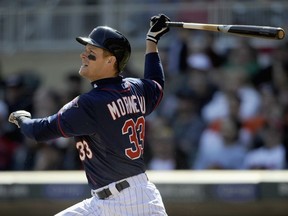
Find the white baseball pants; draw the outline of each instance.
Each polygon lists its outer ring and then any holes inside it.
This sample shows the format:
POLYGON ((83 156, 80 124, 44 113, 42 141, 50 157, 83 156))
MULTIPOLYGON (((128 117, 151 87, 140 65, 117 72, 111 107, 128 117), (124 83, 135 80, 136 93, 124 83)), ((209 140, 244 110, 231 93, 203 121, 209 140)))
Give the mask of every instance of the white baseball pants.
POLYGON ((113 216, 167 216, 163 202, 160 194, 158 190, 153 183, 147 180, 147 177, 145 173, 136 176, 130 177, 126 179, 131 186, 119 192, 115 187, 116 182, 108 185, 112 195, 106 199, 99 199, 95 192, 102 190, 108 186, 96 190, 92 190, 91 192, 93 196, 89 199, 87 199, 68 208, 55 215, 56 216, 113 216))

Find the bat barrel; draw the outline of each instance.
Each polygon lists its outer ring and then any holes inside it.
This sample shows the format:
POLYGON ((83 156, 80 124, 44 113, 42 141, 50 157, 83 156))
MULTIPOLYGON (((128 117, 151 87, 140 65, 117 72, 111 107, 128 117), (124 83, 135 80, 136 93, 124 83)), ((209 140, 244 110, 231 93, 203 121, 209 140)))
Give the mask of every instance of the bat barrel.
MULTIPOLYGON (((285 36, 285 32, 282 28, 278 27, 260 26, 239 25, 230 25, 230 26, 227 31, 228 33, 232 33, 240 35, 256 37, 260 37, 270 39, 276 39, 280 40, 284 38, 285 36)), ((222 31, 221 26, 219 26, 219 30, 222 31)), ((223 32, 224 30, 225 26, 224 28, 223 26, 223 32)))

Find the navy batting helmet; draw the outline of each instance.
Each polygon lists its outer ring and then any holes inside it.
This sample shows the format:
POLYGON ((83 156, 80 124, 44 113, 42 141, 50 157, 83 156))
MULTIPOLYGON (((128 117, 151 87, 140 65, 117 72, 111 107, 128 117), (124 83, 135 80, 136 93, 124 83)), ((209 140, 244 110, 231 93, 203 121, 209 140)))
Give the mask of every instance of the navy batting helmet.
POLYGON ((90 44, 97 47, 107 50, 113 54, 116 58, 117 59, 119 72, 123 71, 123 70, 127 63, 130 57, 131 51, 130 43, 124 35, 118 31, 112 28, 105 26, 99 26, 95 28, 94 28, 88 37, 77 37, 76 40, 80 43, 84 45, 90 44))

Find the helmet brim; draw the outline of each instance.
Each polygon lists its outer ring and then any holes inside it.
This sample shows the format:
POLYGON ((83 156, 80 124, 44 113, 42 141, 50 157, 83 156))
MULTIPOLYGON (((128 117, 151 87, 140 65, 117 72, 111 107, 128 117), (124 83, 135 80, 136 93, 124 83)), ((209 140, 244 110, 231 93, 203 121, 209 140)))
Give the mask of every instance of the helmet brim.
POLYGON ((107 49, 101 45, 100 44, 95 42, 95 41, 90 38, 86 37, 77 37, 76 40, 77 41, 81 44, 85 46, 88 44, 92 45, 96 47, 102 48, 103 49, 107 49))

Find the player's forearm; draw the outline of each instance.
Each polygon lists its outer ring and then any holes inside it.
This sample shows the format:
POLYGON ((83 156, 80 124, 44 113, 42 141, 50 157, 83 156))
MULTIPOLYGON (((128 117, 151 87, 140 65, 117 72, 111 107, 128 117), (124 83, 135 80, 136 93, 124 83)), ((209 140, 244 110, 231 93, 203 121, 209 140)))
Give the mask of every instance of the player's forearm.
POLYGON ((162 65, 159 54, 154 52, 146 54, 145 59, 144 78, 146 79, 150 79, 155 81, 158 83, 164 88, 164 82, 165 80, 164 73, 162 65))
POLYGON ((57 131, 56 120, 56 116, 51 116, 47 118, 37 119, 31 119, 27 118, 22 121, 21 124, 21 132, 27 137, 31 139, 33 139, 37 141, 46 141, 57 138, 61 137, 61 134, 57 131))
POLYGON ((158 48, 156 43, 148 40, 146 40, 146 54, 156 52, 158 52, 158 48))

